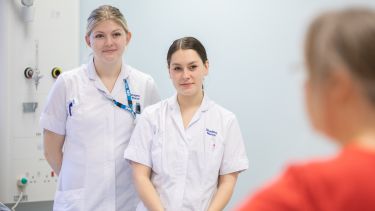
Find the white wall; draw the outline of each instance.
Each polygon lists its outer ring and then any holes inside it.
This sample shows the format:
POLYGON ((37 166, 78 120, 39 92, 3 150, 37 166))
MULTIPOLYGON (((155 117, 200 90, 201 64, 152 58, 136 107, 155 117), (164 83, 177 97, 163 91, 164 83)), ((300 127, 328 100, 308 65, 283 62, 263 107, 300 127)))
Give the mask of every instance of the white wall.
MULTIPOLYGON (((14 203, 19 193, 17 186, 17 179, 22 176, 29 178, 28 183, 24 191, 25 198, 17 211, 21 211, 23 206, 28 211, 34 210, 30 204, 22 204, 26 202, 36 202, 52 200, 55 192, 57 178, 51 174, 51 169, 44 158, 42 144, 42 130, 39 126, 39 117, 48 93, 55 80, 51 75, 52 68, 58 66, 66 71, 78 65, 79 61, 79 3, 75 0, 34 0, 33 12, 33 21, 27 23, 23 18, 23 7, 20 0, 0 0, 0 26, 1 30, 0 37, 0 112, 0 203, 14 203), (24 78, 24 68, 29 67, 36 68, 37 62, 40 73, 44 76, 42 77, 37 90, 33 80, 24 78), (34 112, 24 112, 22 103, 32 103, 39 103, 34 112), (36 40, 38 44, 38 59, 36 59, 36 40)), ((50 203, 41 203, 49 206, 46 210, 51 210, 50 203)), ((44 209, 40 207, 35 209, 39 211, 44 209)))
POLYGON ((126 57, 128 63, 150 74, 155 78, 163 98, 165 98, 175 93, 168 76, 166 66, 166 53, 172 41, 183 36, 194 36, 201 40, 207 49, 210 62, 210 73, 206 81, 207 94, 220 104, 237 114, 245 140, 251 168, 241 175, 229 208, 281 170, 289 162, 334 152, 334 147, 322 137, 311 131, 304 111, 302 87, 304 74, 302 52, 303 38, 307 25, 313 16, 325 9, 344 7, 350 5, 375 6, 375 2, 371 0, 319 0, 311 1, 305 0, 265 1, 243 0, 197 0, 185 1, 177 0, 139 1, 121 0, 91 0, 81 2, 81 61, 85 62, 90 51, 85 45, 83 39, 87 18, 91 10, 102 4, 112 4, 120 8, 126 17, 133 35, 126 57))

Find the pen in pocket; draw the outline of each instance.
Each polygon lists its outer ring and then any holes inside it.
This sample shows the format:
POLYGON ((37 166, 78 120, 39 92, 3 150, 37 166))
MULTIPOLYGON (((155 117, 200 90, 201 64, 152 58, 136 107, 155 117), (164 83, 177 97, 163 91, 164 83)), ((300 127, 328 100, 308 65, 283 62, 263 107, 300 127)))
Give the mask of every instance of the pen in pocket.
POLYGON ((73 100, 69 103, 68 108, 69 116, 72 116, 72 108, 74 104, 74 100, 73 100))

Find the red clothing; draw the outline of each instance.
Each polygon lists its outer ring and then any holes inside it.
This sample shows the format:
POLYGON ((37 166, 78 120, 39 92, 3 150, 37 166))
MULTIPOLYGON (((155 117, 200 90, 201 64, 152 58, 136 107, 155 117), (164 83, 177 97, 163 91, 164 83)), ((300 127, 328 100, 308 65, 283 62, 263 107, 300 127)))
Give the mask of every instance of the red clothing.
POLYGON ((259 192, 245 202, 242 206, 238 207, 237 211, 375 211, 375 153, 352 147, 349 147, 342 150, 338 156, 330 160, 315 162, 303 165, 289 167, 282 177, 272 184, 259 192))

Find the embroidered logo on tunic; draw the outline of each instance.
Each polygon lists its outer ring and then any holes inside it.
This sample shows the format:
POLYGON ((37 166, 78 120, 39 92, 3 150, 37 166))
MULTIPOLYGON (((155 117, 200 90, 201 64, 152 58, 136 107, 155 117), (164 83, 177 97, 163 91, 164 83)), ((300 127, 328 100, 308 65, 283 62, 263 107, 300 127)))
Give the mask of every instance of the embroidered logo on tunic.
POLYGON ((206 131, 207 135, 214 136, 214 138, 217 134, 217 132, 213 130, 209 130, 211 129, 206 128, 206 131))
POLYGON ((131 94, 133 100, 140 100, 140 95, 136 94, 131 94))

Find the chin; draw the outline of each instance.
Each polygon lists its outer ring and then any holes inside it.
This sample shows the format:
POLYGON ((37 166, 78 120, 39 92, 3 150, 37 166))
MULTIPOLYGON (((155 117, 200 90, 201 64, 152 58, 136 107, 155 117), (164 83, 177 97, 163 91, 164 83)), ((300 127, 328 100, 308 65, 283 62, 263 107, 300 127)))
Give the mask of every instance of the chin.
POLYGON ((183 96, 190 97, 198 95, 198 94, 199 93, 194 90, 183 90, 179 92, 179 95, 183 96))
POLYGON ((102 58, 102 61, 106 62, 104 63, 109 63, 110 64, 118 62, 120 59, 121 61, 121 57, 116 57, 118 56, 114 57, 106 57, 102 58))
POLYGON ((189 97, 187 96, 192 96, 192 94, 188 92, 182 91, 177 93, 181 96, 184 96, 189 97))

